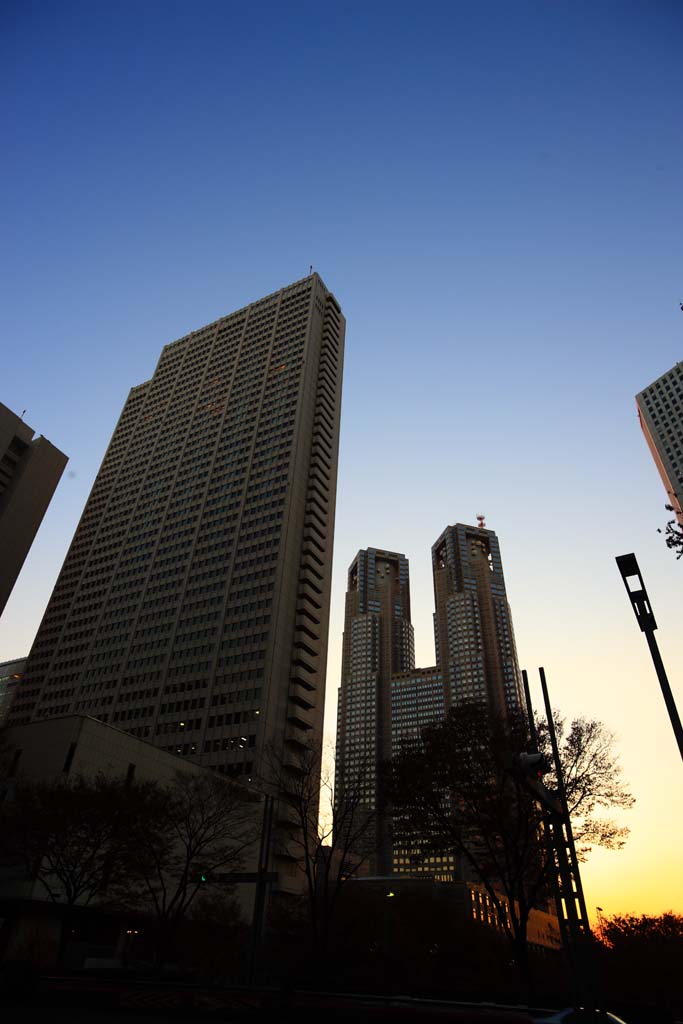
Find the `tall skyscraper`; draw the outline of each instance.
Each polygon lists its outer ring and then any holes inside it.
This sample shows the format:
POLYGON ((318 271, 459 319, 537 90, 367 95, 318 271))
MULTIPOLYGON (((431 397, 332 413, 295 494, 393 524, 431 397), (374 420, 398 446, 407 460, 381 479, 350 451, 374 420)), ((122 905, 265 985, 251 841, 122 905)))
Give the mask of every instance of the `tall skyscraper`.
MULTIPOLYGON (((410 616, 409 567, 405 555, 373 548, 359 551, 349 569, 342 654, 342 681, 338 696, 336 786, 339 793, 344 789, 344 780, 353 779, 354 786, 362 776, 362 801, 369 811, 375 811, 377 790, 377 763, 391 756, 391 677, 414 667, 414 636, 410 616)), ((383 851, 387 849, 384 822, 377 822, 370 843, 376 845, 378 870, 382 870, 383 851)))
POLYGON ((348 572, 342 657, 342 686, 339 692, 338 715, 338 740, 344 747, 347 759, 351 761, 384 758, 390 756, 391 723, 389 713, 391 676, 414 667, 414 633, 410 616, 409 565, 404 555, 372 548, 358 552, 348 572))
MULTIPOLYGON (((484 699, 495 712, 504 716, 524 707, 519 668, 497 536, 481 524, 476 527, 459 524, 447 527, 432 547, 435 606, 434 625, 437 666, 415 668, 413 630, 411 622, 408 560, 403 555, 372 548, 359 552, 348 571, 341 683, 338 700, 337 767, 339 786, 346 775, 355 778, 355 767, 365 766, 363 802, 376 812, 377 764, 399 753, 403 744, 418 738, 423 727, 440 721, 457 702, 484 699)), ((375 831, 375 855, 370 864, 371 873, 431 874, 442 880, 455 879, 458 869, 453 856, 423 858, 418 852, 392 848, 389 824, 379 814, 375 831)))
POLYGON ((43 437, 34 438, 34 431, 17 415, 0 402, 0 615, 2 613, 68 460, 66 456, 43 437))
POLYGON ((668 503, 672 506, 679 523, 683 526, 683 362, 679 362, 636 396, 636 401, 640 424, 667 493, 668 503))
POLYGON ((153 378, 130 391, 39 630, 10 714, 10 725, 72 713, 89 714, 177 754, 230 775, 252 778, 264 754, 283 759, 286 749, 320 744, 324 697, 345 322, 337 302, 316 273, 163 347, 153 378))
POLYGON ((522 690, 511 616, 507 598, 498 541, 495 532, 484 528, 457 524, 446 528, 432 547, 432 559, 436 613, 434 618, 437 661, 443 673, 447 706, 462 700, 487 699, 492 709, 503 715, 523 708, 522 690))

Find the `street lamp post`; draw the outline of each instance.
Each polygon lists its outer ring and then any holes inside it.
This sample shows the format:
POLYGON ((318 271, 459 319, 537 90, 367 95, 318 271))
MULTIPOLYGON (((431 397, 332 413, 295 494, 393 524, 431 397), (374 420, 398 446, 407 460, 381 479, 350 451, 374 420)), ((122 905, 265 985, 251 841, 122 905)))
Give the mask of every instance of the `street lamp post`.
POLYGON ((657 627, 644 583, 635 554, 631 553, 616 557, 616 561, 640 628, 645 634, 681 756, 683 759, 683 729, 654 633, 657 627))

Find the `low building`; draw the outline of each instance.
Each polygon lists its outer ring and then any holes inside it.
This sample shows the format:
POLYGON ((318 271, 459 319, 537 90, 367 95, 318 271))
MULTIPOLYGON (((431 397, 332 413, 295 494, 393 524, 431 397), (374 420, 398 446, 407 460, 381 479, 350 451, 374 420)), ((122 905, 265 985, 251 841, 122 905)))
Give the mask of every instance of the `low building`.
MULTIPOLYGON (((69 779, 103 777, 138 782, 154 781, 163 784, 172 783, 178 772, 191 775, 208 775, 225 780, 226 785, 238 785, 221 774, 164 751, 115 727, 86 716, 71 715, 4 730, 6 742, 4 779, 0 783, 0 799, 11 800, 19 784, 66 783, 69 779)), ((9 959, 27 959, 47 965, 54 961, 63 913, 63 903, 50 901, 49 894, 40 881, 28 878, 16 868, 0 870, 0 945, 9 959)), ((105 914, 92 907, 79 907, 79 917, 92 941, 79 944, 67 962, 72 967, 81 967, 91 948, 96 947, 98 956, 102 956, 102 948, 108 948, 110 960, 119 951, 126 932, 125 916, 105 914)), ((233 889, 243 917, 249 921, 254 909, 255 883, 259 841, 258 837, 246 852, 240 870, 245 876, 233 889)), ((263 814, 263 799, 251 789, 244 789, 245 799, 253 805, 254 833, 259 830, 263 814)), ((270 885, 274 891, 286 891, 288 882, 278 880, 270 885)))
POLYGON ((11 780, 31 782, 51 782, 77 776, 88 778, 101 774, 109 778, 123 777, 139 781, 152 780, 163 783, 172 781, 177 771, 199 774, 207 770, 160 749, 115 727, 88 716, 70 715, 7 729, 7 740, 13 750, 10 772, 11 780))
MULTIPOLYGON (((530 911, 527 927, 527 936, 530 946, 540 949, 561 949, 561 937, 559 921, 555 912, 542 906, 530 911)), ((466 891, 465 902, 469 904, 472 919, 502 931, 503 927, 492 899, 484 885, 469 882, 463 884, 466 891)), ((503 903, 507 910, 505 899, 501 896, 503 903)))
MULTIPOLYGON (((369 886, 386 890, 386 895, 400 898, 404 894, 447 907, 455 928, 472 920, 501 933, 505 931, 493 901, 483 885, 465 881, 442 881, 438 874, 418 878, 408 875, 402 876, 393 873, 385 876, 358 877, 350 880, 350 885, 369 886)), ((528 922, 528 942, 531 947, 540 950, 558 950, 562 947, 559 923, 555 913, 542 907, 531 909, 528 922)), ((500 899, 507 912, 506 898, 501 894, 500 899)))
POLYGON ((5 725, 18 684, 23 677, 26 665, 27 659, 23 658, 0 663, 0 729, 5 725))

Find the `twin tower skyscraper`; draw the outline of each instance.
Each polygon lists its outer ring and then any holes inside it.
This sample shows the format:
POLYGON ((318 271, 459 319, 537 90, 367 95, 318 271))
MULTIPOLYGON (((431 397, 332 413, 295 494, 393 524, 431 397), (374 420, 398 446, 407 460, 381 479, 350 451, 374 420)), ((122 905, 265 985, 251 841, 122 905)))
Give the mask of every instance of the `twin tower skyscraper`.
MULTIPOLYGON (((373 548, 359 551, 348 572, 341 680, 338 704, 336 760, 338 786, 348 779, 363 787, 362 802, 369 810, 377 806, 377 765, 399 753, 404 743, 418 737, 423 728, 444 718, 451 707, 463 701, 485 700, 502 718, 524 708, 519 667, 497 536, 483 526, 454 525, 446 528, 431 548, 435 601, 434 628, 437 665, 416 669, 410 605, 409 565, 404 554, 373 548)), ((442 880, 454 880, 454 858, 422 860, 412 851, 399 850, 392 845, 387 824, 378 818, 371 861, 375 874, 438 874, 442 880)))
MULTIPOLYGON (((38 632, 8 718, 10 727, 66 715, 90 715, 172 753, 247 782, 261 775, 264 757, 295 769, 298 752, 321 746, 329 617, 345 324, 339 304, 317 274, 312 275, 165 346, 151 380, 132 388, 114 432, 38 632)), ((407 559, 402 555, 370 548, 359 553, 349 570, 338 728, 338 762, 342 765, 389 757, 403 736, 446 713, 460 699, 486 696, 499 711, 521 705, 519 673, 496 535, 485 527, 448 526, 433 548, 437 666, 415 670, 407 559)), ((376 780, 373 771, 367 777, 367 800, 372 802, 376 780)))

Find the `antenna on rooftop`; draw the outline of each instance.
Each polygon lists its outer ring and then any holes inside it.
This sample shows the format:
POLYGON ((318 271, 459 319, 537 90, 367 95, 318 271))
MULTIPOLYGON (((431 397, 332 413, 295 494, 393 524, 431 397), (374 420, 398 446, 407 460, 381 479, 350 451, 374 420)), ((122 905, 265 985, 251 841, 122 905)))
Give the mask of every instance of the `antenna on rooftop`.
POLYGON ((476 517, 478 524, 478 529, 486 529, 485 518, 485 514, 478 514, 476 517))

